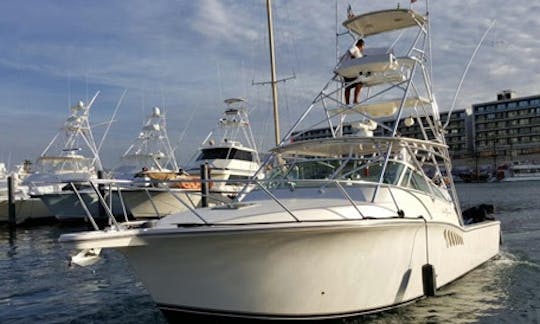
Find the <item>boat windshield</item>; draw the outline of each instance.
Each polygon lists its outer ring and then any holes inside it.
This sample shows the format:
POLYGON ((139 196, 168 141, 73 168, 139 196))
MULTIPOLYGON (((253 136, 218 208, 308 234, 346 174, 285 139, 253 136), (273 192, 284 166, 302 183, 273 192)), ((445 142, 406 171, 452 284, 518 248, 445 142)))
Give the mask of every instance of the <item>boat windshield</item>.
POLYGON ((226 148, 220 147, 222 148, 211 148, 203 149, 202 152, 197 159, 197 161, 209 160, 220 159, 234 159, 248 161, 253 161, 253 156, 252 152, 248 151, 240 150, 236 148, 226 148))
MULTIPOLYGON (((338 159, 326 159, 322 160, 316 159, 299 162, 286 166, 274 172, 270 178, 275 179, 281 179, 289 181, 294 180, 350 180, 370 182, 378 182, 383 168, 383 162, 352 159, 348 160, 338 159)), ((405 167, 403 164, 389 160, 383 179, 383 183, 397 185, 405 167)))
MULTIPOLYGON (((363 182, 378 183, 380 178, 383 167, 383 161, 376 161, 353 159, 346 160, 342 159, 312 159, 285 165, 280 168, 275 168, 267 178, 266 186, 270 189, 285 188, 289 186, 291 182, 295 182, 295 185, 304 187, 319 186, 326 183, 331 180, 344 180, 359 184, 363 182), (314 182, 310 180, 320 180, 314 182)), ((448 196, 443 193, 440 187, 427 180, 423 174, 400 162, 401 161, 390 160, 388 164, 381 182, 386 184, 399 186, 427 193, 431 193, 440 198, 448 199, 448 196)))
POLYGON ((92 160, 85 158, 80 159, 60 158, 42 158, 38 160, 37 167, 38 170, 43 173, 51 173, 63 171, 64 172, 85 172, 93 168, 92 160))

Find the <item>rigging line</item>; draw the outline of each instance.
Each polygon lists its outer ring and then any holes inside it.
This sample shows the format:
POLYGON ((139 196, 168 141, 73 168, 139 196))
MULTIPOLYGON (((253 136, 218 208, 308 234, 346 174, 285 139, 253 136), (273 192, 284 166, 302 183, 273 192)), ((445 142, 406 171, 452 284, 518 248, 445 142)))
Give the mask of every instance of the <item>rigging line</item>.
POLYGON ((113 121, 114 121, 119 108, 120 107, 125 95, 126 94, 128 89, 126 87, 123 92, 118 102, 117 103, 107 127, 103 135, 97 148, 97 152, 99 153, 104 142, 112 125, 113 121))
MULTIPOLYGON (((293 67, 291 67, 294 76, 295 70, 294 66, 299 66, 299 61, 300 63, 298 52, 297 45, 292 33, 288 35, 291 35, 290 47, 292 47, 293 56, 294 62, 293 67)), ((295 25, 292 23, 293 21, 290 17, 290 11, 288 6, 289 2, 285 1, 284 3, 286 18, 289 25, 295 25)))
MULTIPOLYGON (((172 152, 172 148, 170 142, 167 132, 164 132, 165 145, 167 150, 167 152, 172 152)), ((172 163, 174 167, 175 170, 178 170, 178 164, 174 155, 174 154, 168 159, 172 159, 172 163)), ((166 113, 163 113, 163 120, 162 118, 163 124, 165 129, 167 129, 166 120, 166 113)))
POLYGON ((186 123, 186 125, 183 129, 175 146, 172 150, 172 152, 174 155, 176 150, 179 146, 180 147, 182 141, 194 117, 195 113, 197 110, 198 109, 193 109, 186 123))
POLYGON ((220 100, 222 101, 224 100, 223 93, 222 81, 221 74, 221 69, 218 61, 216 61, 216 65, 218 81, 219 92, 220 100))
POLYGON ((71 101, 72 103, 72 96, 71 79, 71 72, 68 76, 68 107, 70 107, 72 106, 71 101))
POLYGON ((164 91, 163 86, 160 86, 160 90, 161 100, 162 102, 161 107, 162 109, 166 109, 165 100, 165 95, 164 91))
POLYGON ((336 66, 339 62, 339 52, 338 45, 339 47, 338 28, 338 1, 336 0, 335 3, 335 36, 336 34, 335 41, 335 46, 336 62, 336 66))
POLYGON ((471 65, 473 60, 481 46, 481 45, 487 36, 494 25, 496 21, 492 19, 492 21, 484 33, 473 52, 466 66, 459 83, 454 96, 452 104, 448 112, 447 120, 442 129, 446 129, 450 122, 452 112, 455 107, 459 93, 465 78, 471 65))
MULTIPOLYGON (((271 119, 265 117, 263 125, 262 135, 260 139, 260 142, 258 147, 261 149, 265 146, 267 138, 267 132, 268 134, 270 127, 271 129, 271 119)), ((266 102, 269 103, 272 101, 271 94, 270 90, 269 92, 267 92, 266 102)))

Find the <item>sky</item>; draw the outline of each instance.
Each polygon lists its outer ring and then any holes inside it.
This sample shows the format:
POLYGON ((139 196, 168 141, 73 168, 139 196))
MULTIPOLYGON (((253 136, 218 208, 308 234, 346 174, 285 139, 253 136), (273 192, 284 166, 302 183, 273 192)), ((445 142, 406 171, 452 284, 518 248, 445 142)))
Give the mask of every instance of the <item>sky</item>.
MULTIPOLYGON (((270 81, 266 9, 264 0, 111 0, 107 1, 59 0, 0 1, 0 160, 13 165, 25 159, 35 160, 62 126, 71 106, 79 100, 87 101, 99 90, 90 118, 96 138, 100 139, 117 105, 118 111, 100 153, 105 167, 113 167, 138 134, 144 120, 154 106, 158 106, 166 113, 170 140, 181 163, 188 162, 208 133, 215 127, 225 106, 222 100, 233 97, 245 97, 249 103, 251 124, 260 149, 265 150, 273 145, 272 102, 270 86, 257 83, 270 81)), ((511 88, 519 97, 540 94, 540 19, 540 2, 527 0, 470 0, 466 1, 430 1, 429 6, 432 28, 434 89, 442 111, 447 110, 451 104, 463 71, 481 37, 491 23, 495 23, 476 55, 458 97, 456 109, 463 109, 475 103, 495 100, 497 91, 511 88)), ((336 60, 336 7, 339 33, 349 2, 356 14, 376 10, 409 6, 409 1, 327 0, 273 0, 273 9, 278 79, 295 77, 278 84, 281 127, 283 134, 300 115, 331 76, 336 60)), ((340 37, 338 51, 343 51, 351 44, 351 40, 340 37)), ((425 13, 425 0, 418 0, 413 7, 425 13)))

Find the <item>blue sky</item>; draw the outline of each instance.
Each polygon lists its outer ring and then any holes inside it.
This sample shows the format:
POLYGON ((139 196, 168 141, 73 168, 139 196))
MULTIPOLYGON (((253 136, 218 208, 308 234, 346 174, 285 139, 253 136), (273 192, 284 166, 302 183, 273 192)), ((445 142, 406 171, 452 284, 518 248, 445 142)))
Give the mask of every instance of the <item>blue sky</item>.
MULTIPOLYGON (((271 94, 270 86, 253 86, 251 82, 268 81, 269 75, 265 7, 264 0, 172 0, 50 1, 28 0, 0 2, 0 152, 0 159, 17 163, 26 158, 34 160, 62 125, 70 105, 80 99, 87 100, 99 89, 100 94, 93 108, 91 119, 95 125, 109 119, 124 89, 129 89, 101 152, 105 167, 112 167, 137 134, 145 116, 155 104, 167 112, 170 140, 178 146, 177 155, 180 162, 187 161, 194 153, 198 145, 215 125, 222 111, 224 98, 245 96, 253 109, 251 117, 255 135, 264 150, 272 145, 271 94)), ((478 41, 492 20, 496 22, 478 54, 463 86, 457 108, 465 108, 473 103, 493 100, 497 91, 509 88, 524 96, 540 93, 540 40, 539 4, 535 1, 472 0, 468 1, 432 1, 430 5, 434 50, 434 83, 441 110, 449 106, 463 69, 478 41)), ((311 101, 331 74, 335 61, 335 0, 273 0, 278 78, 296 75, 296 79, 279 84, 282 127, 283 133, 311 101)), ((337 0, 339 23, 344 19, 346 6, 350 3, 356 13, 396 6, 399 1, 337 0)), ((94 130, 99 139, 105 127, 98 127, 94 130)), ((350 43, 344 38, 340 46, 342 51, 350 43)), ((416 5, 423 10, 423 1, 419 0, 416 5)), ((401 0, 402 7, 409 3, 401 0)))

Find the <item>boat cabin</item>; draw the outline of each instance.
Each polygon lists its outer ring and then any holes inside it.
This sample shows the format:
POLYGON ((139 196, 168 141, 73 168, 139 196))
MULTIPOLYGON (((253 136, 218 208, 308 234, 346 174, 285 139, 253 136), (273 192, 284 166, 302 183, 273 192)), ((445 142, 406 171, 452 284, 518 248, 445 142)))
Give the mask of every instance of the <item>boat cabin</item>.
POLYGON ((53 173, 72 172, 76 173, 81 172, 81 173, 90 172, 94 172, 94 160, 91 158, 87 158, 81 155, 74 154, 70 154, 66 156, 53 157, 51 156, 43 156, 38 159, 36 165, 36 173, 53 173))

